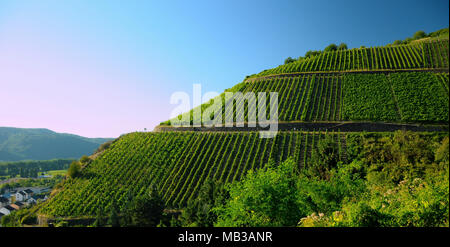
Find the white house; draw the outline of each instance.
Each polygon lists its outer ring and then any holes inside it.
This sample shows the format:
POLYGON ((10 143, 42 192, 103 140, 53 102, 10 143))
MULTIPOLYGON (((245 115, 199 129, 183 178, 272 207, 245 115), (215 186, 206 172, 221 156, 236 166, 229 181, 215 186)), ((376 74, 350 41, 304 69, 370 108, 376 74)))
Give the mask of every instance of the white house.
POLYGON ((34 193, 32 190, 28 189, 20 191, 18 191, 15 195, 15 199, 20 202, 28 200, 34 193))
POLYGON ((9 215, 12 211, 16 210, 16 209, 8 205, 7 206, 0 208, 0 213, 4 214, 5 215, 9 215))
POLYGON ((25 192, 21 191, 20 191, 16 193, 15 196, 15 200, 20 202, 26 200, 27 194, 25 192))

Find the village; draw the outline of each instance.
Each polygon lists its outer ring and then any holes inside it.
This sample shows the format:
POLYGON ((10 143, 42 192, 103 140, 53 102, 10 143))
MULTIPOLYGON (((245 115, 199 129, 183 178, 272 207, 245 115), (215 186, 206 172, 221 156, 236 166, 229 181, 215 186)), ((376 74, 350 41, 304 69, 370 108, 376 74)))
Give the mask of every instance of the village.
POLYGON ((13 211, 18 210, 25 208, 30 207, 40 202, 42 202, 48 199, 48 193, 51 189, 48 187, 24 187, 20 188, 11 189, 6 191, 0 195, 0 221, 3 216, 11 214, 13 211))

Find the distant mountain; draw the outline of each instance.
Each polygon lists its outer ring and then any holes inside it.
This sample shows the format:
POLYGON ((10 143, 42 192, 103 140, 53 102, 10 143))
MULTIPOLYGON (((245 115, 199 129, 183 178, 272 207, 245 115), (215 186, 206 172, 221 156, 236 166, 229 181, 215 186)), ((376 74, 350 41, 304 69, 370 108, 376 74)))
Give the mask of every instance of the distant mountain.
POLYGON ((66 158, 78 158, 84 155, 92 154, 99 146, 99 145, 113 139, 109 138, 88 138, 70 134, 61 133, 57 133, 47 129, 28 129, 5 127, 0 127, 0 161, 38 160, 44 160, 66 158))

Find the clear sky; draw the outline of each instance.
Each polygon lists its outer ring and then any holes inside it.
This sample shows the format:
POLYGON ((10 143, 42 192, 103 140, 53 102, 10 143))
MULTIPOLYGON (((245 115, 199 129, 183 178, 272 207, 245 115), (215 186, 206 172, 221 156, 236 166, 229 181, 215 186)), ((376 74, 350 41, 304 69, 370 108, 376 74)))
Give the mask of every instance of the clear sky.
POLYGON ((248 0, 228 1, 109 1, 96 0, 32 1, 0 0, 0 126, 32 128, 43 128, 90 137, 116 137, 124 133, 149 129, 166 120, 175 106, 170 104, 170 95, 177 91, 192 92, 193 83, 201 83, 203 92, 210 91, 220 92, 243 80, 245 76, 280 65, 287 56, 297 57, 309 50, 323 49, 327 44, 345 42, 350 47, 381 45, 412 36, 415 31, 423 29, 426 33, 449 26, 449 0, 333 1, 252 1, 248 0))

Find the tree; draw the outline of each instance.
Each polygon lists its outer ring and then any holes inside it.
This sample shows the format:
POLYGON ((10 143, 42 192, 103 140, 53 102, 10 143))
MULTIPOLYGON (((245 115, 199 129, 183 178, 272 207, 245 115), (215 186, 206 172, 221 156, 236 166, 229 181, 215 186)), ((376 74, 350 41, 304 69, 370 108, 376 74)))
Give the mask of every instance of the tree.
POLYGON ((226 195, 223 185, 219 182, 214 182, 211 180, 207 180, 203 185, 200 190, 198 195, 195 199, 188 201, 188 204, 182 214, 182 224, 185 226, 212 227, 217 218, 217 216, 213 210, 216 205, 223 205, 225 201, 226 195))
POLYGON ((113 227, 120 227, 120 223, 118 213, 118 209, 116 204, 113 200, 111 207, 110 208, 110 213, 109 218, 107 224, 111 225, 113 227))
POLYGON ((295 162, 290 158, 278 166, 270 163, 254 172, 250 170, 244 179, 236 183, 231 184, 228 190, 230 194, 230 199, 223 205, 219 206, 214 209, 218 216, 218 221, 216 226, 231 226, 235 227, 250 226, 295 226, 302 214, 297 199, 297 190, 296 186, 297 176, 294 171, 295 162))
POLYGON ((320 55, 321 53, 321 51, 314 51, 310 50, 305 53, 305 58, 314 57, 312 56, 320 55))
POLYGON ((80 158, 80 163, 86 165, 84 164, 88 164, 91 160, 88 156, 84 155, 80 158))
POLYGON ((330 135, 326 135, 325 139, 321 140, 314 148, 308 168, 303 170, 303 172, 310 176, 315 177, 322 179, 328 179, 330 175, 330 171, 334 168, 336 168, 339 160, 339 155, 337 143, 334 141, 330 135))
POLYGON ((297 61, 291 57, 289 57, 285 59, 284 64, 288 64, 297 61))
POLYGON ((97 214, 96 219, 93 225, 95 227, 99 227, 104 226, 104 216, 103 211, 101 207, 100 207, 98 208, 97 209, 97 214))
POLYGON ((152 186, 149 192, 143 196, 136 197, 131 204, 129 209, 127 211, 130 217, 132 222, 132 226, 147 227, 153 227, 157 226, 162 218, 165 206, 161 196, 160 195, 157 190, 156 187, 152 186))
POLYGON ((414 34, 413 39, 417 40, 418 39, 425 38, 427 36, 425 32, 423 31, 418 31, 414 34))
POLYGON ((401 45, 403 42, 401 40, 397 40, 393 42, 393 45, 401 45))
POLYGON ((329 45, 324 49, 324 52, 327 52, 336 51, 338 48, 336 44, 333 43, 329 45))
POLYGON ((346 43, 341 43, 338 47, 337 49, 340 50, 347 50, 348 48, 346 43))
POLYGON ((74 178, 78 177, 81 173, 81 166, 79 162, 75 161, 73 161, 70 166, 68 170, 68 175, 70 178, 74 178))

